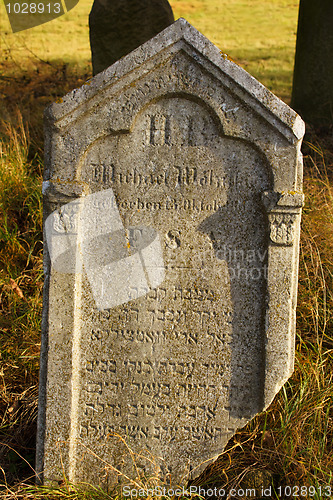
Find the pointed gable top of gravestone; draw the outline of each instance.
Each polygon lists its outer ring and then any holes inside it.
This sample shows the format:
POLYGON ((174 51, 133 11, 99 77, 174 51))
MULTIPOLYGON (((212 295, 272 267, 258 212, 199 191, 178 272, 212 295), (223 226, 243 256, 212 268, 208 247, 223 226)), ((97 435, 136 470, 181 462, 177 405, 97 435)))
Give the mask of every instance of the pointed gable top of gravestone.
MULTIPOLYGON (((111 86, 115 92, 119 86, 123 89, 125 85, 134 86, 138 77, 153 73, 157 56, 159 66, 180 52, 185 52, 191 63, 201 65, 207 70, 212 72, 235 97, 242 101, 269 124, 292 143, 302 138, 304 134, 304 123, 295 111, 278 98, 218 48, 184 19, 180 18, 156 36, 139 47, 84 84, 81 88, 75 89, 49 107, 46 113, 46 118, 53 122, 61 122, 57 126, 65 126, 85 113, 87 106, 91 107, 98 106, 103 99, 103 90, 107 94, 111 86)), ((226 115, 237 110, 229 110, 222 104, 220 112, 226 115)))

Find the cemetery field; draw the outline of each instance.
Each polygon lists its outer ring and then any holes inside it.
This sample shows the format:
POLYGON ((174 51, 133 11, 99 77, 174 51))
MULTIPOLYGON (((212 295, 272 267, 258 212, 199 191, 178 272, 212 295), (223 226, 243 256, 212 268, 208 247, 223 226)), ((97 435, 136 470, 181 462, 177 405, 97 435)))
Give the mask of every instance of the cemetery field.
MULTIPOLYGON (((0 69, 0 330, 0 499, 92 499, 121 498, 119 491, 109 495, 97 490, 86 491, 68 484, 66 477, 57 489, 34 486, 35 445, 43 276, 42 259, 42 208, 41 189, 43 165, 43 111, 45 106, 91 77, 88 24, 88 16, 92 1, 81 0, 77 6, 63 17, 25 32, 12 34, 1 2, 1 48, 3 53, 0 69)), ((325 131, 315 133, 309 129, 303 145, 305 206, 303 210, 298 298, 295 372, 266 412, 259 415, 231 439, 224 453, 200 479, 200 483, 225 488, 271 488, 271 499, 290 498, 288 486, 302 498, 331 498, 330 486, 333 490, 333 356, 333 262, 332 257, 333 235, 333 140, 325 131)), ((232 58, 286 102, 290 101, 294 52, 296 37, 298 2, 288 0, 172 0, 175 17, 184 17, 232 58)), ((155 478, 147 478, 139 485, 152 488, 157 484, 155 478)), ((133 467, 132 485, 139 484, 133 467)))
MULTIPOLYGON (((176 18, 184 17, 215 44, 271 90, 286 101, 290 101, 293 65, 293 57, 296 40, 298 0, 170 0, 176 18)), ((40 65, 44 68, 48 66, 56 68, 56 64, 69 69, 75 67, 81 72, 90 72, 90 57, 88 17, 93 0, 80 0, 77 6, 65 15, 51 22, 29 30, 12 34, 3 3, 0 6, 1 15, 0 20, 1 43, 6 75, 37 71, 40 65)))

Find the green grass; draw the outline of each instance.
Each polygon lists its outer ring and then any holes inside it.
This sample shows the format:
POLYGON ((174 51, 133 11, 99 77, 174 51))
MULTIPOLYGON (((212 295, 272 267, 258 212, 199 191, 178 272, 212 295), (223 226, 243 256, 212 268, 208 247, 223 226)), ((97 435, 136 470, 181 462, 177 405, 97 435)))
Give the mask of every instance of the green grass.
POLYGON ((298 8, 298 2, 290 0, 199 0, 179 1, 175 0, 170 2, 174 8, 175 17, 184 17, 215 44, 271 90, 284 99, 288 101, 291 91, 293 64, 293 58, 296 40, 298 8))
MULTIPOLYGON (((184 17, 221 49, 270 89, 282 98, 288 101, 291 93, 292 76, 298 12, 298 0, 171 0, 175 18, 184 17)), ((72 68, 78 68, 85 73, 91 73, 88 21, 88 16, 92 4, 91 0, 80 0, 76 7, 63 16, 43 25, 21 32, 12 34, 3 3, 0 4, 1 15, 0 26, 3 62, 0 67, 7 75, 9 70, 18 74, 38 69, 41 64, 70 64, 72 68)))
MULTIPOLYGON (((65 482, 56 489, 33 486, 32 481, 34 461, 36 410, 42 293, 42 245, 41 178, 43 164, 42 115, 44 107, 73 88, 81 85, 91 74, 87 20, 92 1, 80 0, 78 6, 61 18, 25 32, 11 34, 8 21, 4 14, 0 22, 3 59, 0 65, 0 295, 0 498, 21 500, 40 499, 93 499, 120 498, 118 493, 107 495, 97 490, 88 492, 65 482)), ((278 498, 276 488, 287 485, 322 487, 332 484, 333 458, 333 380, 333 308, 332 304, 333 276, 333 143, 331 137, 311 134, 303 145, 305 168, 304 187, 306 198, 302 221, 295 372, 265 413, 259 415, 230 441, 225 452, 196 482, 228 488, 253 484, 256 480, 273 487, 272 498, 278 498)), ((175 17, 184 17, 234 59, 287 102, 290 98, 298 2, 283 0, 172 0, 175 17)), ((316 493, 302 498, 326 498, 316 493)))

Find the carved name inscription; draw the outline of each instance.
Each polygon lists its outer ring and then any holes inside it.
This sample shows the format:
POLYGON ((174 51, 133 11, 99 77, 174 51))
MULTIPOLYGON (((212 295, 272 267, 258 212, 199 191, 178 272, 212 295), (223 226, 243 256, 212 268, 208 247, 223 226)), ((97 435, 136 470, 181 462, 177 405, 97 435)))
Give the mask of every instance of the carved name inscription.
POLYGON ((113 163, 110 165, 96 165, 92 163, 89 167, 91 171, 91 181, 107 185, 111 184, 114 185, 121 184, 136 186, 145 186, 164 185, 170 187, 174 187, 178 185, 191 186, 207 186, 224 187, 225 178, 218 177, 212 169, 204 170, 199 174, 200 170, 196 167, 185 167, 174 165, 170 171, 156 175, 152 173, 148 175, 144 175, 134 168, 126 172, 119 172, 113 163))

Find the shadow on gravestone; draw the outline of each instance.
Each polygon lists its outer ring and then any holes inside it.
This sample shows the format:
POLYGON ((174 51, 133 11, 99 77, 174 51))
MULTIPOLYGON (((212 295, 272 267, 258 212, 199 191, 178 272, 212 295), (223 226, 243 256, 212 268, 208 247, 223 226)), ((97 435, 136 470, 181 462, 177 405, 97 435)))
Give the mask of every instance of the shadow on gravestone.
POLYGON ((93 6, 89 16, 90 40, 92 56, 93 76, 107 68, 122 57, 135 49, 173 23, 174 19, 171 7, 167 0, 94 0, 93 6))
POLYGON ((268 237, 264 214, 262 210, 262 202, 258 193, 272 188, 272 181, 268 163, 252 148, 244 142, 228 139, 225 143, 226 154, 224 159, 225 171, 225 183, 228 187, 228 199, 224 206, 220 206, 216 212, 205 219, 199 226, 199 231, 207 234, 211 239, 217 259, 226 263, 228 269, 226 275, 224 286, 229 284, 233 314, 230 324, 233 334, 230 339, 231 357, 231 373, 229 393, 230 429, 234 420, 242 413, 248 420, 263 409, 264 394, 262 389, 264 384, 264 345, 262 333, 264 329, 265 303, 263 299, 266 292, 268 248, 268 237), (237 151, 237 156, 232 155, 232 151, 237 151))

